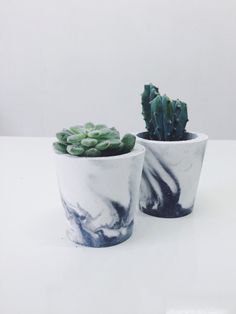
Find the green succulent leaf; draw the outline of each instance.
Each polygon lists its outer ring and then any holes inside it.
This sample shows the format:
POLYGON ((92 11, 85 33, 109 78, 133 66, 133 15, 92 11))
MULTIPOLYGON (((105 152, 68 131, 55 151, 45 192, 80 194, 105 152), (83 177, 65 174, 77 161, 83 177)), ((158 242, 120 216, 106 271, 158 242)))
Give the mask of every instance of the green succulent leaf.
POLYGON ((101 152, 95 148, 91 148, 85 151, 85 156, 90 157, 99 157, 101 156, 101 152))
POLYGON ((94 129, 97 130, 103 129, 108 127, 107 126, 103 124, 97 124, 94 129))
POLYGON ((74 145, 68 145, 67 148, 67 152, 72 155, 78 156, 82 156, 85 151, 83 147, 74 145))
POLYGON ((123 146, 123 150, 125 153, 129 152, 134 148, 136 140, 136 137, 132 134, 128 133, 124 135, 122 139, 123 146))
POLYGON ((89 138, 93 138, 98 139, 101 137, 101 130, 91 130, 93 131, 89 131, 87 135, 89 138))
POLYGON ((120 139, 111 139, 109 140, 110 144, 110 148, 113 149, 118 149, 120 147, 121 143, 120 139))
POLYGON ((91 122, 87 122, 86 124, 85 122, 84 128, 88 130, 94 129, 95 125, 91 122))
POLYGON ((112 129, 106 128, 107 129, 102 129, 101 132, 101 138, 106 139, 119 139, 120 137, 119 133, 116 129, 112 129))
POLYGON ((110 146, 110 141, 108 140, 105 140, 101 141, 101 142, 97 144, 95 148, 100 151, 103 151, 109 148, 110 146))
POLYGON ((85 139, 86 135, 87 134, 82 133, 78 133, 78 134, 71 135, 67 138, 67 142, 71 144, 78 144, 82 141, 81 140, 85 139))
POLYGON ((56 153, 63 154, 67 153, 66 147, 67 146, 63 144, 58 142, 54 142, 53 145, 54 150, 56 153))
POLYGON ((89 148, 94 147, 97 145, 98 141, 96 139, 92 138, 86 138, 81 141, 81 145, 82 145, 89 148))
POLYGON ((56 133, 56 136, 59 142, 63 144, 67 144, 67 138, 72 134, 66 130, 63 130, 63 131, 56 133))
POLYGON ((74 126, 69 128, 69 130, 72 134, 76 134, 85 133, 83 126, 77 125, 79 126, 74 126))

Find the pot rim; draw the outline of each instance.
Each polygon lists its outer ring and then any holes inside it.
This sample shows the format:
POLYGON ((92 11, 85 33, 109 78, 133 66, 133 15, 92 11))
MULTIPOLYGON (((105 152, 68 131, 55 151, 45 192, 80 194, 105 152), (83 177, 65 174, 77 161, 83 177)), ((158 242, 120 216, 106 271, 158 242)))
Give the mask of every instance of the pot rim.
POLYGON ((59 153, 53 152, 57 155, 56 156, 64 158, 81 160, 85 160, 102 161, 108 160, 125 159, 131 158, 145 153, 145 147, 142 145, 138 143, 136 143, 132 151, 131 152, 119 155, 111 156, 94 157, 90 157, 82 156, 84 157, 75 156, 68 154, 59 153))
POLYGON ((140 132, 135 134, 137 139, 141 142, 148 143, 154 143, 160 145, 179 145, 195 143, 200 142, 207 141, 209 136, 203 133, 195 132, 191 131, 186 133, 195 136, 195 137, 190 139, 177 141, 161 141, 145 139, 139 136, 139 134, 144 133, 149 133, 146 131, 143 132, 140 132))

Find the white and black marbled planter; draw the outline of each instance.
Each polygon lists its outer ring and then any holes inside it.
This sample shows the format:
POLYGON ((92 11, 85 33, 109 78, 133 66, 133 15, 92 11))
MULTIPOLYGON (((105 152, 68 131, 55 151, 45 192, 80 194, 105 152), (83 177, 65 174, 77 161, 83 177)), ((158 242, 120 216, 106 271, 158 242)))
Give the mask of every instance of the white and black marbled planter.
POLYGON ((198 133, 187 133, 186 140, 182 141, 155 141, 147 139, 148 132, 137 133, 137 141, 145 147, 146 151, 140 190, 140 209, 145 213, 153 216, 169 218, 181 217, 187 215, 192 212, 193 207, 198 185, 201 169, 204 157, 205 150, 208 137, 206 135, 198 133))
POLYGON ((136 144, 132 152, 118 156, 104 157, 77 157, 65 154, 56 154, 56 162, 59 185, 62 201, 69 224, 68 234, 71 240, 78 244, 93 247, 105 247, 115 245, 128 239, 132 233, 135 209, 138 208, 139 194, 139 190, 145 150, 143 146, 136 144))

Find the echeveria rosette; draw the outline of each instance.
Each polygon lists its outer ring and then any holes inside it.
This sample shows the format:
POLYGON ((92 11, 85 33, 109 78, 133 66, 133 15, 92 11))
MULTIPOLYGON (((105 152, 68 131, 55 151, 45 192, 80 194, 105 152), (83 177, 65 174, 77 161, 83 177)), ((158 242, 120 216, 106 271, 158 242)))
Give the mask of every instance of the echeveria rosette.
POLYGON ((186 103, 179 100, 171 100, 168 96, 164 95, 160 95, 158 88, 152 84, 144 85, 144 91, 142 95, 142 113, 146 124, 146 128, 149 135, 149 139, 153 140, 166 141, 177 141, 184 140, 186 132, 185 128, 188 121, 187 107, 186 103))
POLYGON ((124 154, 130 152, 134 148, 136 139, 135 135, 129 134, 125 134, 121 139, 119 132, 114 127, 110 128, 103 124, 98 124, 96 125, 90 122, 89 122, 82 126, 73 126, 68 129, 64 129, 60 132, 56 134, 58 142, 53 143, 54 151, 61 154, 69 154, 74 156, 83 157, 95 157, 112 156, 124 154))

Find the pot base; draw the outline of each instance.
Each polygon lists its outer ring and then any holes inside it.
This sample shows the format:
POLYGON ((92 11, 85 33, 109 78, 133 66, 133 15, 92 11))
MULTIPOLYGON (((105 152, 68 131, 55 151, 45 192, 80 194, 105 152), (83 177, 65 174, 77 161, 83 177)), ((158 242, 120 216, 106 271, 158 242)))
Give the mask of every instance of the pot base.
POLYGON ((69 229, 68 228, 67 235, 68 237, 70 241, 71 241, 77 245, 86 247, 101 248, 113 246, 120 244, 126 241, 131 237, 133 229, 133 223, 132 226, 127 230, 125 235, 124 236, 109 238, 98 241, 92 242, 88 242, 84 241, 82 242, 78 241, 78 238, 76 234, 73 230, 69 229))
POLYGON ((192 213, 192 208, 186 209, 181 208, 174 211, 164 210, 156 210, 148 209, 141 207, 140 206, 140 210, 144 213, 151 216, 162 218, 178 218, 186 216, 192 213))

